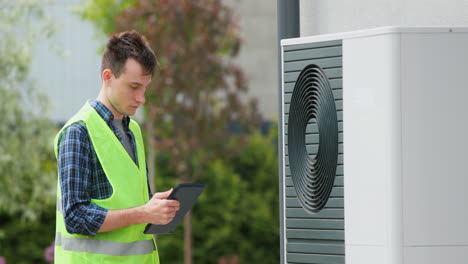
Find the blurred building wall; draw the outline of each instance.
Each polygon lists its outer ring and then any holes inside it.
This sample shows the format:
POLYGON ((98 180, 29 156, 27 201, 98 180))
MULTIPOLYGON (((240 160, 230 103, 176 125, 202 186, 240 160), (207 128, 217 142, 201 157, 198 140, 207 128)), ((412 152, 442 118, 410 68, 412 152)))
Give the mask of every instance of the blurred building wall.
POLYGON ((278 116, 278 70, 277 29, 276 12, 276 1, 266 0, 225 0, 229 5, 233 7, 239 18, 241 38, 243 40, 239 56, 237 60, 243 70, 248 77, 249 89, 249 93, 248 97, 253 97, 258 99, 258 105, 260 111, 266 119, 276 119, 278 116))
POLYGON ((100 58, 97 52, 99 47, 102 47, 106 40, 98 40, 93 27, 91 23, 83 21, 71 11, 83 0, 56 0, 44 7, 45 15, 51 18, 55 28, 55 32, 51 39, 47 40, 45 36, 37 39, 32 60, 31 73, 31 78, 35 79, 50 98, 50 115, 53 120, 59 123, 67 121, 83 104, 88 99, 93 99, 97 97, 100 87, 100 58))
POLYGON ((385 26, 445 26, 468 25, 468 0, 448 0, 444 1, 438 0, 300 0, 300 28, 301 36, 307 36, 357 30, 385 26))

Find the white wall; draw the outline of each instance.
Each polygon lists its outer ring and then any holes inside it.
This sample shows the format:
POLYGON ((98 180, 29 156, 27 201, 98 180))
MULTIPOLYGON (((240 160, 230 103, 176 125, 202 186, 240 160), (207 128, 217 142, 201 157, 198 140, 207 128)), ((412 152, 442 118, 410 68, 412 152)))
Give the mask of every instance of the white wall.
POLYGON ((300 32, 301 36, 306 36, 341 32, 385 26, 455 26, 468 25, 468 0, 376 0, 300 0, 300 32))
POLYGON ((50 101, 50 115, 53 120, 57 122, 64 122, 70 118, 84 103, 88 99, 93 99, 97 97, 101 85, 100 72, 100 67, 101 59, 97 52, 99 47, 101 47, 107 42, 105 38, 98 40, 95 36, 95 32, 91 24, 80 19, 78 15, 73 14, 73 8, 82 2, 82 0, 56 0, 44 7, 45 15, 51 18, 54 23, 55 33, 52 38, 47 40, 44 38, 38 39, 35 44, 31 70, 31 77, 37 81, 41 87, 49 97, 50 101))
POLYGON ((257 98, 260 111, 266 119, 278 118, 278 65, 276 8, 276 1, 266 0, 226 0, 225 2, 232 6, 235 12, 239 17, 240 31, 242 42, 240 53, 236 60, 248 78, 249 98, 257 98))

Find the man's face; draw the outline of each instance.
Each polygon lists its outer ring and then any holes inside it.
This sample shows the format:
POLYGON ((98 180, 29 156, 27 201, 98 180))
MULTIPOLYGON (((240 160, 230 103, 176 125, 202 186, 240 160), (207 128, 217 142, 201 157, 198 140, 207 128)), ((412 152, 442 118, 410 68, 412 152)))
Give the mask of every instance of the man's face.
POLYGON ((111 109, 116 119, 120 119, 124 116, 133 116, 140 105, 145 103, 145 91, 151 80, 151 74, 145 74, 143 68, 135 59, 128 58, 120 75, 117 79, 112 73, 107 92, 107 98, 114 109, 111 109))

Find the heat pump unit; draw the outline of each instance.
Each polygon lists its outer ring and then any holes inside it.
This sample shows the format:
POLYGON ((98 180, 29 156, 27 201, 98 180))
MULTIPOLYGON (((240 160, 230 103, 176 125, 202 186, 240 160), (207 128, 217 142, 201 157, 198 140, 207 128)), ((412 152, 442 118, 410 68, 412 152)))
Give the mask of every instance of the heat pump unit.
POLYGON ((280 131, 280 165, 281 237, 282 263, 411 264, 468 264, 468 28, 421 28, 387 27, 361 31, 283 40, 281 44, 282 68, 280 131))

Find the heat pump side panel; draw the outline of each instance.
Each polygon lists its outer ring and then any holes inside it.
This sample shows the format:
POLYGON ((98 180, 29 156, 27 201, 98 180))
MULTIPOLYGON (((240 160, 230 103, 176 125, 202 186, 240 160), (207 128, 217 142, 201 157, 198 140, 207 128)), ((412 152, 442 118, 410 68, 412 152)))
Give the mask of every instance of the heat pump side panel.
POLYGON ((416 34, 402 34, 402 121, 403 199, 405 263, 425 264, 448 263, 454 264, 468 263, 468 193, 467 189, 468 183, 467 157, 468 143, 468 121, 466 108, 468 95, 468 33, 447 31, 446 33, 416 34))
POLYGON ((344 149, 346 155, 344 156, 345 218, 346 264, 402 264, 401 189, 401 151, 400 88, 400 33, 390 33, 343 39, 343 109, 344 149))
MULTIPOLYGON (((341 40, 330 41, 283 46, 283 110, 283 134, 284 150, 283 160, 284 166, 283 197, 283 241, 285 253, 285 263, 332 263, 336 264, 344 263, 344 208, 343 185, 343 151, 342 144, 343 140, 342 119, 342 59, 341 40), (339 154, 335 181, 330 198, 324 208, 319 213, 310 213, 303 209, 298 199, 293 183, 289 166, 288 144, 287 140, 289 109, 292 93, 297 79, 301 71, 307 66, 312 64, 316 65, 324 70, 333 91, 337 112, 339 131, 339 154)), ((307 128, 306 141, 306 147, 309 153, 314 153, 318 150, 317 132, 311 125, 307 128)))

